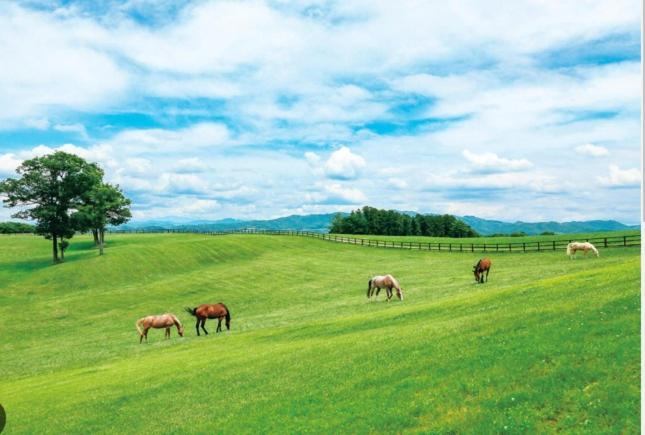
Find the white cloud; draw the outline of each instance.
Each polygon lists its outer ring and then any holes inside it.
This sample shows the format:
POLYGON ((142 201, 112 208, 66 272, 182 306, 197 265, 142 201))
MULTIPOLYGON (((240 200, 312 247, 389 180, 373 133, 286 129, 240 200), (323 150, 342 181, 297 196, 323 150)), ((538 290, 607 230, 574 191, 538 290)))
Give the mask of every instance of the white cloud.
POLYGON ((27 127, 33 128, 39 130, 45 130, 49 128, 50 124, 47 118, 29 118, 24 121, 24 125, 27 127))
POLYGON ((204 122, 176 130, 160 129, 138 129, 126 130, 119 133, 107 143, 117 149, 126 150, 131 153, 182 151, 189 149, 205 148, 226 146, 232 143, 227 127, 223 124, 208 122, 204 122))
POLYGON ((324 168, 325 174, 330 178, 348 180, 357 178, 366 164, 365 160, 362 156, 352 153, 350 149, 344 146, 331 154, 330 158, 325 163, 324 168))
POLYGON ((353 204, 358 205, 363 204, 367 201, 367 197, 365 195, 360 189, 346 186, 336 183, 325 183, 316 185, 318 189, 316 192, 305 194, 305 203, 342 205, 353 204))
POLYGON ((580 145, 575 148, 575 150, 578 154, 595 157, 600 157, 609 155, 608 149, 602 146, 599 146, 588 143, 589 144, 580 145))
POLYGON ((598 177, 600 184, 609 187, 635 187, 640 186, 642 180, 641 171, 635 168, 627 169, 622 169, 616 165, 609 165, 609 175, 598 177))
POLYGON ((388 179, 388 185, 397 189, 404 189, 408 187, 408 183, 404 180, 400 178, 396 178, 392 177, 388 179))
POLYGON ((208 169, 208 165, 202 160, 196 157, 191 157, 178 160, 174 165, 174 171, 180 173, 184 172, 188 173, 195 172, 200 172, 204 171, 208 169))
POLYGON ((79 123, 75 123, 73 124, 57 124, 53 126, 54 130, 62 132, 72 132, 77 134, 84 139, 88 137, 86 129, 84 125, 79 123))
POLYGON ((479 170, 499 172, 512 171, 519 171, 527 169, 533 165, 527 159, 508 159, 500 157, 496 154, 491 152, 473 153, 468 150, 464 150, 462 154, 469 162, 475 166, 474 170, 479 170))
POLYGON ((16 168, 22 163, 22 160, 16 158, 13 153, 0 154, 0 176, 18 176, 15 172, 16 168))

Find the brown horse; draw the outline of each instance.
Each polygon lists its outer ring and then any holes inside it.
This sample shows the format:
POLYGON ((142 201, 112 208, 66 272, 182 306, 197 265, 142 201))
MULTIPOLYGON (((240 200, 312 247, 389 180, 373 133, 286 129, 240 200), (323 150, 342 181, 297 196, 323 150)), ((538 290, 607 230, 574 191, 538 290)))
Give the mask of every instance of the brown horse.
POLYGON ((218 319, 218 324, 216 332, 220 332, 222 330, 221 325, 222 321, 225 317, 227 330, 230 330, 230 310, 222 303, 215 304, 203 304, 193 309, 186 307, 185 310, 189 313, 197 318, 196 327, 197 335, 200 335, 199 327, 201 327, 205 334, 208 335, 208 332, 205 328, 205 323, 207 319, 218 319))
POLYGON ((170 329, 174 324, 177 328, 179 335, 183 337, 184 331, 183 325, 181 323, 175 315, 170 313, 168 313, 161 315, 153 315, 140 318, 135 324, 137 330, 140 336, 140 345, 145 337, 147 343, 147 335, 150 328, 154 328, 158 329, 165 328, 165 337, 166 339, 170 338, 170 329))
POLYGON ((387 302, 391 299, 393 295, 392 288, 396 288, 398 297, 402 302, 403 298, 403 291, 399 283, 393 276, 388 274, 384 276, 375 276, 369 280, 368 285, 367 296, 370 300, 375 291, 377 297, 383 287, 386 289, 387 297, 387 302))
POLYGON ((492 261, 488 258, 482 258, 478 262, 473 268, 475 279, 478 283, 484 283, 484 273, 485 271, 486 283, 487 281, 488 275, 491 267, 492 261))

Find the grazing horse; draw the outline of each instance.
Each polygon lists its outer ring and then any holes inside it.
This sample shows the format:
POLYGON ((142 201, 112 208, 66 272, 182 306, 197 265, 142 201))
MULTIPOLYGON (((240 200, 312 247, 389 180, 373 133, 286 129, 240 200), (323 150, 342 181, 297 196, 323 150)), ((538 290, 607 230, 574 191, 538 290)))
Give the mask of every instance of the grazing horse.
POLYGON ((485 273, 486 283, 491 266, 492 262, 489 258, 484 258, 479 260, 475 266, 473 267, 473 271, 476 282, 480 283, 484 283, 484 271, 485 273))
POLYGON ((392 288, 396 288, 398 298, 403 302, 403 291, 399 283, 393 276, 388 274, 384 276, 375 276, 369 280, 368 285, 367 296, 370 301, 376 289, 376 295, 377 297, 381 289, 385 288, 387 295, 387 302, 391 299, 393 294, 392 292, 392 288))
POLYGON ((170 338, 170 329, 174 324, 177 328, 178 334, 183 337, 184 331, 183 326, 179 320, 174 314, 167 313, 162 315, 153 315, 140 318, 135 324, 137 330, 140 336, 140 345, 145 337, 147 343, 147 335, 150 328, 154 328, 158 329, 165 328, 165 337, 166 339, 170 338))
POLYGON ((588 242, 572 242, 567 245, 566 255, 571 259, 575 259, 575 255, 578 250, 584 251, 585 257, 588 251, 592 251, 596 257, 599 257, 599 253, 595 246, 588 242))
POLYGON ((196 327, 197 335, 200 335, 199 327, 201 327, 205 334, 208 335, 208 332, 205 328, 205 323, 207 319, 218 319, 218 324, 216 332, 220 332, 222 330, 221 325, 222 321, 225 317, 227 330, 230 330, 230 318, 231 320, 230 310, 222 303, 215 304, 203 304, 193 309, 186 307, 185 310, 189 313, 197 318, 196 327))

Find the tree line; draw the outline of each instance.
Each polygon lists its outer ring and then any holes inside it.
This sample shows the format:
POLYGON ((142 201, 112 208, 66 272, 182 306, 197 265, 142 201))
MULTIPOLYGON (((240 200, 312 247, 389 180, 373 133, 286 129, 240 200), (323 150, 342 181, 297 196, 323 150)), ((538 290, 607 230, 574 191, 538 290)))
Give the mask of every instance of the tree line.
POLYGON ((52 241, 52 254, 54 263, 64 261, 64 253, 69 245, 69 241, 76 232, 92 232, 95 244, 99 249, 100 256, 104 253, 105 230, 108 225, 119 225, 128 221, 131 217, 130 207, 131 203, 118 186, 103 182, 104 171, 95 163, 90 163, 78 156, 60 151, 51 154, 24 161, 16 170, 19 178, 8 178, 0 181, 0 194, 6 207, 21 207, 12 217, 30 220, 36 222, 32 231, 52 241))
POLYGON ((11 234, 30 233, 34 233, 35 229, 33 225, 28 224, 19 222, 0 222, 0 234, 11 234))
POLYGON ((383 235, 418 236, 449 237, 459 238, 464 237, 476 237, 480 235, 464 222, 449 214, 439 215, 425 214, 417 214, 413 216, 392 210, 384 210, 366 206, 361 209, 354 210, 348 215, 337 214, 332 221, 329 232, 341 234, 360 234, 383 235))

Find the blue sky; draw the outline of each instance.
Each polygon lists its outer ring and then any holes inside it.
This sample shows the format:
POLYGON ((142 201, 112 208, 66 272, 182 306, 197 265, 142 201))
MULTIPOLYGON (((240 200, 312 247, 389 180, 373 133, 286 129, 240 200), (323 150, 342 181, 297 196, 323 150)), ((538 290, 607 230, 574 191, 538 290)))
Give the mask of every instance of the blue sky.
MULTIPOLYGON (((107 1, 98 8, 90 2, 34 0, 0 4, 0 177, 11 176, 21 160, 61 148, 102 164, 110 182, 118 183, 132 200, 135 219, 180 218, 184 219, 261 218, 352 209, 366 204, 386 208, 467 215, 514 221, 616 219, 630 224, 639 222, 641 170, 640 166, 641 48, 639 1, 521 1, 492 9, 489 2, 294 1, 107 1)), ((12 211, 1 209, 0 219, 7 219, 12 211)))

